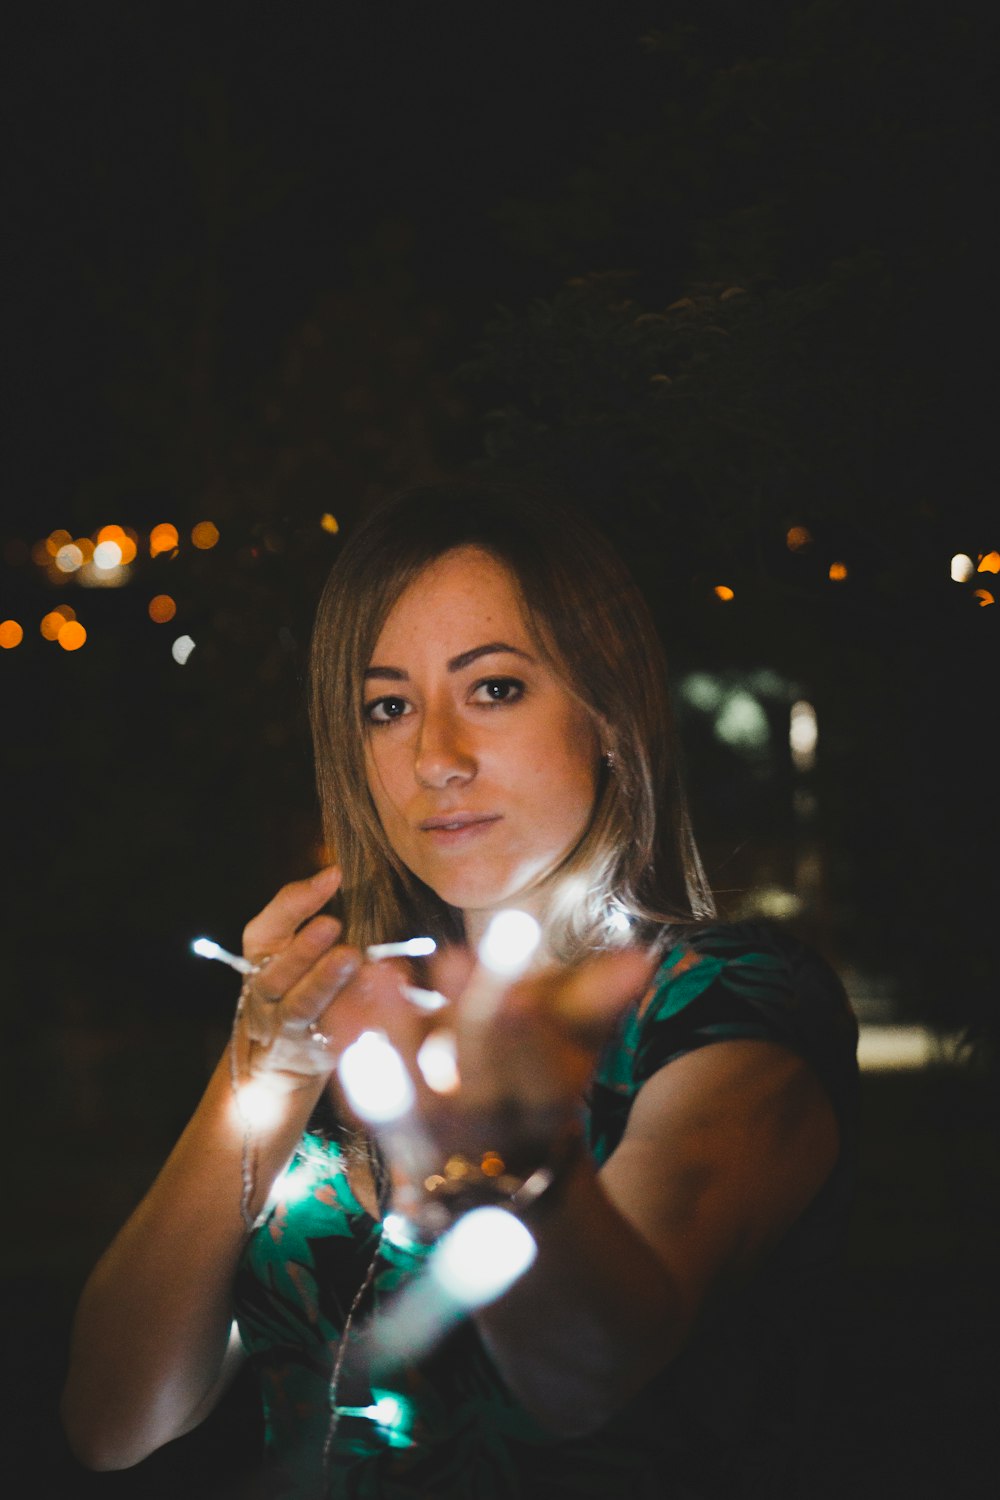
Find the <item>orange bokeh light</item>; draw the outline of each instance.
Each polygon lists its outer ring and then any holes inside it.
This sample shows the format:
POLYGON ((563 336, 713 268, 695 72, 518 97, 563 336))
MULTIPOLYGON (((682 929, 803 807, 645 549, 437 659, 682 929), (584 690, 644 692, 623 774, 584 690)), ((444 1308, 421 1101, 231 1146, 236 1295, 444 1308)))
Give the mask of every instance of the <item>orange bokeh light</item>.
POLYGON ((716 597, 725 602, 729 602, 735 597, 734 592, 730 587, 723 585, 716 585, 713 591, 716 597))
POLYGON ((994 595, 990 591, 981 588, 974 591, 974 596, 979 602, 980 607, 984 607, 995 603, 994 595))
POLYGON ((86 642, 87 633, 84 627, 77 620, 65 621, 57 636, 58 643, 64 650, 71 651, 77 650, 86 642))
POLYGON ((335 517, 330 513, 325 513, 322 517, 320 522, 321 528, 331 534, 337 534, 339 531, 339 524, 335 517))
POLYGON ((72 535, 64 529, 59 529, 52 532, 43 544, 49 557, 55 557, 60 548, 72 542, 72 535))
POLYGON ((170 595, 160 594, 151 599, 148 608, 149 617, 156 623, 166 623, 173 619, 176 613, 176 603, 170 595))
POLYGON ((179 546, 179 535, 176 527, 168 523, 160 523, 153 528, 150 537, 150 554, 153 558, 163 552, 171 552, 179 546))
POLYGON ((848 569, 844 563, 838 561, 830 564, 828 577, 833 581, 842 581, 848 577, 848 569))
POLYGON ((0 622, 0 648, 7 649, 12 649, 16 647, 22 642, 24 633, 20 624, 11 618, 0 622))
POLYGON ((979 572, 1000 573, 1000 552, 992 551, 980 559, 977 570, 979 572))
POLYGON ((800 551, 810 545, 813 539, 811 534, 807 528, 802 526, 793 526, 786 532, 786 546, 793 551, 800 551))
POLYGON ((63 614, 56 609, 47 613, 42 619, 40 625, 40 632, 46 640, 53 641, 57 640, 59 632, 67 622, 63 614))
POLYGON ((219 530, 211 521, 204 521, 195 525, 191 533, 191 539, 194 546, 201 550, 207 550, 215 546, 219 539, 219 530))

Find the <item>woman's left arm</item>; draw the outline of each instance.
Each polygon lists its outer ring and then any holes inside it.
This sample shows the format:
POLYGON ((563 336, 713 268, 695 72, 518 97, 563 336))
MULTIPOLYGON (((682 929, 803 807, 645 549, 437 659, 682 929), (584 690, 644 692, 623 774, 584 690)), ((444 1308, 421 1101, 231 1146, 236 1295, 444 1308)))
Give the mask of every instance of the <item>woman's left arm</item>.
POLYGON ((838 1128, 828 1097, 810 1068, 790 1051, 769 1042, 736 1040, 716 1043, 671 1061, 644 1084, 636 1098, 623 1139, 600 1172, 582 1152, 568 1177, 530 1219, 539 1251, 534 1264, 504 1297, 477 1314, 481 1335, 507 1384, 538 1422, 564 1437, 594 1431, 679 1352, 702 1305, 713 1292, 750 1275, 762 1254, 782 1236, 819 1190, 838 1157, 838 1128))

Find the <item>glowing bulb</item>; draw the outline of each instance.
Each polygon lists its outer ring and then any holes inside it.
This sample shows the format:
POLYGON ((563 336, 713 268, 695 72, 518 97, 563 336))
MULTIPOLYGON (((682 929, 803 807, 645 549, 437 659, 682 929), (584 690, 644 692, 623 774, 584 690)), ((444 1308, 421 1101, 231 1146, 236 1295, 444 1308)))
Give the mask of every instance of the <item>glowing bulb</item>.
POLYGON ((436 941, 429 937, 417 937, 403 941, 369 945, 366 949, 366 956, 371 962, 392 957, 409 957, 428 956, 436 950, 436 941))
POLYGON ((415 1090, 401 1057, 384 1033, 370 1030, 364 1032, 341 1056, 337 1069, 350 1103, 360 1117, 373 1124, 387 1124, 399 1118, 411 1109, 415 1100, 415 1090))
POLYGON ((510 1212, 495 1206, 484 1206, 468 1212, 442 1237, 430 1262, 430 1274, 447 1295, 463 1306, 471 1309, 493 1301, 511 1286, 528 1268, 535 1259, 537 1248, 534 1238, 523 1222, 510 1212))
POLYGON ((815 752, 818 739, 818 729, 816 713, 812 705, 802 700, 793 704, 790 712, 789 741, 793 762, 798 770, 804 771, 811 769, 815 762, 815 752))
POLYGON ((493 917, 479 946, 478 961, 493 974, 512 979, 523 973, 541 941, 541 930, 537 921, 526 912, 510 909, 498 913, 493 917))
POLYGON ((417 1054, 417 1063, 428 1086, 436 1093, 445 1095, 456 1092, 460 1084, 460 1079, 457 1060, 457 1045, 455 1033, 445 1027, 430 1033, 422 1044, 417 1054))
POLYGON ((235 1095, 236 1108, 241 1121, 254 1129, 266 1129, 276 1124, 282 1115, 282 1103, 281 1096, 260 1081, 251 1081, 240 1086, 235 1095))
POLYGON ((975 568, 972 558, 966 554, 958 553, 951 558, 950 575, 952 580, 961 583, 967 582, 973 575, 975 568))
POLYGON ((171 652, 173 658, 178 664, 183 665, 187 662, 192 652, 195 648, 195 643, 189 635, 182 635, 173 642, 171 652))

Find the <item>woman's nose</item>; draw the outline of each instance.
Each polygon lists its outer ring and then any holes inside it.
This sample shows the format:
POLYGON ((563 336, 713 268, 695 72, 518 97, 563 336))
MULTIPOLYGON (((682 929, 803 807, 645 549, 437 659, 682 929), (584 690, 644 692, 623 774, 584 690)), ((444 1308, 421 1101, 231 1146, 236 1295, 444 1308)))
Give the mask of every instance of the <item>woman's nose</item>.
POLYGON ((460 725, 452 713, 427 710, 423 715, 416 747, 415 772, 418 782, 427 787, 443 787, 453 782, 463 783, 472 779, 476 772, 476 761, 460 725))

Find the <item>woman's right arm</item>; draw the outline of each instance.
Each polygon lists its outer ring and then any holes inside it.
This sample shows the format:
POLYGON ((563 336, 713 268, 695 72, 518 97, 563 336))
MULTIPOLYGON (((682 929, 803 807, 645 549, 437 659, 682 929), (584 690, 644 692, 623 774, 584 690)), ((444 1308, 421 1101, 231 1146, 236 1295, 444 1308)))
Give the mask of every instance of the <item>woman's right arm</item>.
MULTIPOLYGON (((84 1289, 76 1315, 61 1413, 71 1448, 84 1464, 95 1469, 125 1469, 197 1424, 220 1397, 239 1363, 238 1346, 231 1338, 233 1278, 247 1234, 241 1209, 244 1124, 234 1101, 227 1055, 215 1070, 203 1098, 156 1181, 95 1268, 84 1289)), ((267 970, 267 994, 281 998, 274 1015, 281 1021, 323 1021, 324 1012, 358 967, 358 954, 336 945, 340 926, 330 917, 313 915, 337 889, 338 873, 328 868, 312 879, 284 887, 244 933, 249 958, 275 955, 267 970)), ((255 1182, 251 1214, 259 1212, 276 1176, 285 1167, 327 1079, 267 1070, 267 1050, 250 1044, 247 1051, 253 1077, 275 1093, 274 1122, 254 1126, 255 1182)))

